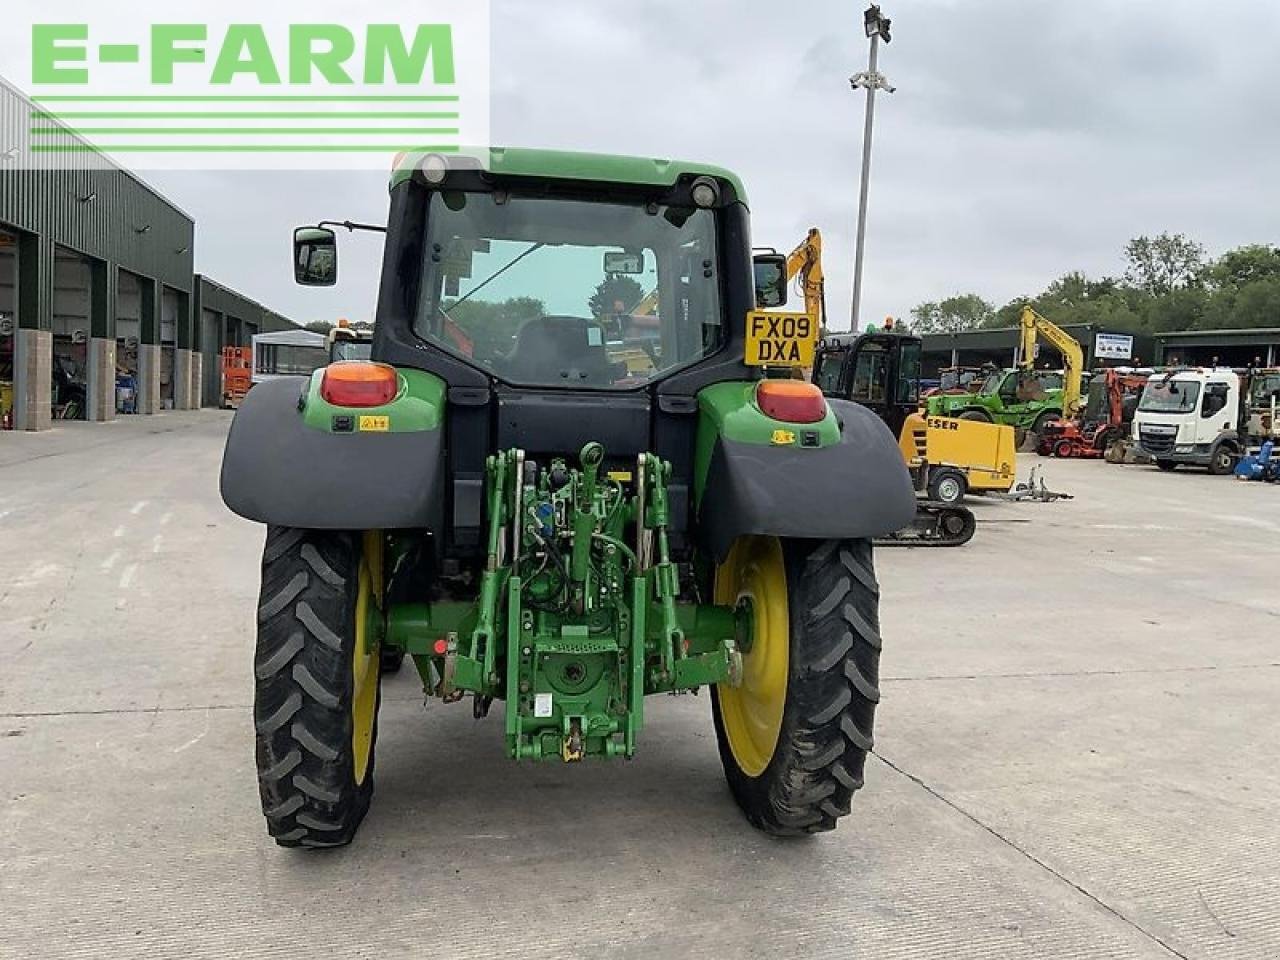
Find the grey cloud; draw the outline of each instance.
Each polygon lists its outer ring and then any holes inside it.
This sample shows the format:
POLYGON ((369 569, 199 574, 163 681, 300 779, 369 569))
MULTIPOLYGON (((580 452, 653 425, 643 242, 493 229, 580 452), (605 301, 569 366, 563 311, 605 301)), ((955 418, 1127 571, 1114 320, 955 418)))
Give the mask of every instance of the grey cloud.
MULTIPOLYGON (((882 66, 899 91, 881 99, 877 119, 864 320, 906 314, 916 302, 972 289, 998 302, 1039 289, 1067 270, 1118 274, 1122 245, 1135 233, 1184 230, 1216 251, 1245 242, 1277 242, 1273 214, 1280 206, 1274 159, 1280 149, 1279 7, 1268 0, 1077 0, 880 0, 894 22, 894 42, 883 51, 882 66)), ((817 0, 788 5, 762 0, 661 0, 627 4, 564 0, 493 0, 493 131, 494 142, 711 160, 735 168, 749 184, 756 242, 787 248, 816 224, 826 235, 829 310, 836 325, 847 324, 863 103, 846 79, 866 64, 860 2, 817 0)), ((379 245, 373 237, 343 237, 342 282, 336 290, 314 291, 293 287, 286 258, 289 228, 322 217, 381 219, 386 209, 385 178, 378 175, 229 175, 149 177, 200 218, 198 266, 301 320, 367 315, 375 302, 379 245)))

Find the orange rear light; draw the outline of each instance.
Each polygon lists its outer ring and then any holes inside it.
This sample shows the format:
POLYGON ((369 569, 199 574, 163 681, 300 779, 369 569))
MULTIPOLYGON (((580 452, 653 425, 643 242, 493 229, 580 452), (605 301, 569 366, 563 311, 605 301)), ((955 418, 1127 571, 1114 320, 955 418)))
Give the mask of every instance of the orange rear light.
POLYGON ((802 381, 786 380, 762 380, 757 387, 756 396, 759 407, 766 415, 776 420, 793 423, 812 423, 820 421, 826 416, 827 407, 824 395, 816 385, 802 381))
POLYGON ((383 405, 393 400, 398 390, 398 377, 394 368, 385 364, 367 361, 340 361, 331 364, 325 368, 320 389, 322 398, 332 405, 350 407, 373 407, 383 405))

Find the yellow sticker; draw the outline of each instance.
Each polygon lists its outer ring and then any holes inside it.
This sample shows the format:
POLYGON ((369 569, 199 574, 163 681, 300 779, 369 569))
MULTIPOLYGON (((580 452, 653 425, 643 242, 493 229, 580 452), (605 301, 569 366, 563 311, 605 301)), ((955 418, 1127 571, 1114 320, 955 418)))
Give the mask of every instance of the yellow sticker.
POLYGON ((389 429, 389 416, 359 416, 358 429, 362 432, 387 432, 389 429))
POLYGON ((607 475, 609 479, 621 483, 629 483, 632 479, 632 473, 629 471, 610 471, 607 475))
POLYGON ((779 429, 773 431, 771 438, 771 443, 775 445, 793 445, 796 441, 796 434, 791 431, 779 429))

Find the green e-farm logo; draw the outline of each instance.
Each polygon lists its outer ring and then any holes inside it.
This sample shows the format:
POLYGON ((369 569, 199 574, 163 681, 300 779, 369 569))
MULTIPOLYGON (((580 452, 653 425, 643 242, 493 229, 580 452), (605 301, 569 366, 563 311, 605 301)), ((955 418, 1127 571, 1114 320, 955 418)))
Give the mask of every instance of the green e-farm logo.
POLYGON ((151 85, 173 85, 178 64, 208 64, 208 83, 224 87, 245 76, 264 86, 283 83, 307 86, 318 80, 335 85, 352 85, 358 75, 368 84, 385 84, 389 71, 397 85, 421 85, 431 65, 430 79, 436 85, 453 85, 455 76, 451 26, 447 24, 415 25, 411 42, 405 38, 405 27, 393 24, 368 25, 360 57, 356 34, 341 24, 290 24, 285 69, 281 66, 261 24, 232 24, 218 42, 216 52, 211 50, 208 24, 152 24, 147 44, 104 43, 91 47, 89 24, 34 24, 32 30, 32 84, 89 85, 91 48, 103 64, 146 63, 151 85))
MULTIPOLYGON (((217 4, 217 20, 144 19, 137 0, 98 21, 48 22, 39 18, 41 3, 19 0, 31 8, 24 77, 30 101, 19 147, 29 166, 75 164, 75 158, 109 155, 130 166, 173 168, 247 167, 262 168, 386 167, 401 150, 486 154, 488 142, 488 8, 485 0, 370 0, 356 22, 341 14, 345 3, 319 2, 275 4, 267 22, 260 3, 226 0, 217 4)), ((0 64, 12 83, 11 67, 0 64)))

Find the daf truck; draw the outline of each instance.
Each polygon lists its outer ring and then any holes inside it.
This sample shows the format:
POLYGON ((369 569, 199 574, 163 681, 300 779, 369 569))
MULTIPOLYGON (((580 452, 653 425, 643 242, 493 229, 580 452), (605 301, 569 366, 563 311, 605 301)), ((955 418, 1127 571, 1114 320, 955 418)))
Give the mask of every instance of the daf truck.
POLYGON ((1153 375, 1144 388, 1133 423, 1133 437, 1141 451, 1149 456, 1159 469, 1169 472, 1182 465, 1206 466, 1211 474, 1229 475, 1244 450, 1240 413, 1241 407, 1241 378, 1231 369, 1188 368, 1171 370, 1153 375))

